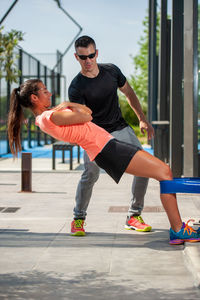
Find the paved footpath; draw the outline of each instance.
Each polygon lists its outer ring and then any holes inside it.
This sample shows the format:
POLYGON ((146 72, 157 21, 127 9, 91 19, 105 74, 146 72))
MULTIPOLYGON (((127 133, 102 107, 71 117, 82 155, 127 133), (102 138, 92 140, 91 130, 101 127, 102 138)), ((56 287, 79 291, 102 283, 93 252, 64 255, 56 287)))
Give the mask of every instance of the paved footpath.
MULTIPOLYGON (((39 164, 42 170, 34 170, 32 176, 33 193, 20 193, 21 175, 17 168, 13 169, 9 161, 1 160, 0 165, 0 299, 42 299, 55 300, 59 299, 72 300, 78 299, 129 300, 185 299, 189 300, 200 299, 200 243, 175 246, 170 246, 168 234, 169 225, 165 212, 163 212, 159 198, 159 185, 155 180, 150 180, 143 215, 145 221, 153 226, 153 231, 149 233, 139 233, 135 231, 126 231, 124 227, 130 196, 131 176, 125 174, 118 186, 103 171, 95 188, 88 212, 86 231, 88 236, 82 237, 71 237, 69 234, 76 187, 81 174, 81 170, 68 171, 68 166, 65 165, 67 171, 58 170, 54 172, 42 169, 42 160, 39 164)), ((178 200, 181 213, 184 220, 191 218, 200 219, 200 196, 196 194, 191 195, 179 194, 178 200)))

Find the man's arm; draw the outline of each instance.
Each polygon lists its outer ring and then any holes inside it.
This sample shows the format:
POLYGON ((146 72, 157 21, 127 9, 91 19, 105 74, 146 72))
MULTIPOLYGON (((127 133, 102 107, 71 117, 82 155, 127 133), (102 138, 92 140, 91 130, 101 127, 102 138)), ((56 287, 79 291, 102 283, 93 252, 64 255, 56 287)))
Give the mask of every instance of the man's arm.
POLYGON ((149 139, 153 138, 154 134, 154 130, 150 123, 147 121, 145 116, 142 110, 142 108, 137 97, 135 93, 129 84, 127 80, 123 87, 119 88, 121 92, 125 95, 129 104, 136 114, 138 118, 139 122, 140 129, 143 134, 144 134, 146 130, 148 137, 148 139, 149 139))
POLYGON ((68 89, 68 97, 70 102, 74 103, 78 103, 83 105, 85 104, 85 100, 82 95, 81 90, 78 84, 77 80, 74 81, 76 82, 72 81, 68 89))

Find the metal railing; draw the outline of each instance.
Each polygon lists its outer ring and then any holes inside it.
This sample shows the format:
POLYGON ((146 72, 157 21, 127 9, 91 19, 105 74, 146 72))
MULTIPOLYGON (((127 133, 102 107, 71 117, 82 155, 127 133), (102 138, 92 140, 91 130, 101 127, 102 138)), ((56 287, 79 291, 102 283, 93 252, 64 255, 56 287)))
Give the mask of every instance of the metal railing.
MULTIPOLYGON (((52 105, 57 105, 60 101, 60 84, 61 74, 53 71, 43 64, 37 59, 23 50, 22 48, 16 47, 16 53, 18 58, 17 61, 18 67, 21 73, 18 79, 18 83, 14 83, 10 84, 4 77, 0 80, 0 156, 6 154, 10 152, 8 140, 7 135, 7 118, 9 107, 10 95, 13 88, 17 87, 26 80, 30 78, 32 79, 35 78, 41 79, 47 87, 47 88, 52 94, 52 105)), ((47 144, 52 142, 52 138, 45 134, 40 131, 38 127, 36 127, 32 119, 31 120, 31 115, 27 114, 26 119, 27 117, 28 126, 23 126, 21 134, 22 144, 23 148, 27 147, 41 146, 39 145, 47 144)))

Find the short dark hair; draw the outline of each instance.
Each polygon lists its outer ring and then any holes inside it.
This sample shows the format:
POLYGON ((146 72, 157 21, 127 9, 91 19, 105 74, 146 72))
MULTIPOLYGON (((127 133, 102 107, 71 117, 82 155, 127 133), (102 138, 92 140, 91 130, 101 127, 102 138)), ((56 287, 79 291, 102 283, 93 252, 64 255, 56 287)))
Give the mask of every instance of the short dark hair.
POLYGON ((96 50, 96 45, 94 40, 91 37, 87 36, 82 36, 78 38, 75 42, 75 49, 76 51, 78 47, 82 47, 86 48, 90 45, 92 44, 96 50))

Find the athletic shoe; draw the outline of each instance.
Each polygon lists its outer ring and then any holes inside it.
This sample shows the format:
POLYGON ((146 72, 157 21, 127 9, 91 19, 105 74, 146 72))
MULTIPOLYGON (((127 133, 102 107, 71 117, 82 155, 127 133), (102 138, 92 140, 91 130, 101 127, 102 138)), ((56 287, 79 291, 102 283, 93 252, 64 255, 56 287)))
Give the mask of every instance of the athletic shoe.
POLYGON ((74 236, 85 236, 85 231, 83 227, 84 225, 84 220, 82 219, 75 219, 77 220, 73 220, 71 224, 71 235, 74 236))
POLYGON ((170 242, 168 242, 172 245, 177 245, 184 244, 184 242, 200 242, 200 232, 199 230, 195 230, 190 226, 188 224, 190 221, 194 221, 192 220, 188 220, 186 224, 183 221, 181 231, 175 232, 170 228, 170 242))
POLYGON ((150 225, 146 224, 145 223, 141 216, 132 216, 131 218, 127 217, 127 220, 125 226, 126 229, 131 230, 131 229, 141 232, 147 232, 151 231, 152 227, 150 225))

